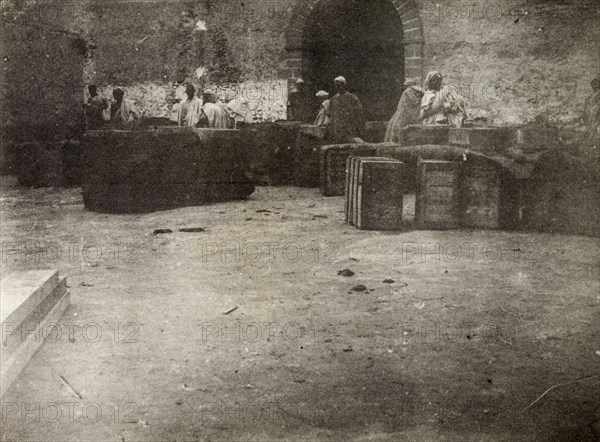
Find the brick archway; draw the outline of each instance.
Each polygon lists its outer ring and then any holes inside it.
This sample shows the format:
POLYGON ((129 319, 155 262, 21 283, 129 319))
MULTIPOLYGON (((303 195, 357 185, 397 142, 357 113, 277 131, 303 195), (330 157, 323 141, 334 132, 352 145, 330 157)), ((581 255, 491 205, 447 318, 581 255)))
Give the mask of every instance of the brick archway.
MULTIPOLYGON (((424 43, 422 25, 418 6, 414 0, 390 0, 400 17, 403 27, 403 40, 405 59, 405 78, 423 78, 423 49, 424 43)), ((303 55, 303 33, 306 22, 314 7, 321 0, 298 0, 294 8, 286 35, 286 45, 287 55, 281 77, 290 79, 299 77, 302 71, 303 55)))

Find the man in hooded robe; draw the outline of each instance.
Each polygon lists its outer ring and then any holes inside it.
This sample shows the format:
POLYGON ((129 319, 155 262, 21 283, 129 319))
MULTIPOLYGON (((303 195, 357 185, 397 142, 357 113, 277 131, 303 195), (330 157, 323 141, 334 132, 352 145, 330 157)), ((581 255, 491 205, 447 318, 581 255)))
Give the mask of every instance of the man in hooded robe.
POLYGON ((454 127, 461 127, 466 119, 466 107, 465 100, 457 93, 447 86, 442 84, 443 77, 438 71, 432 71, 427 76, 425 82, 425 91, 422 99, 420 113, 423 124, 448 124, 454 127))
POLYGON ((358 143, 363 142, 362 138, 365 131, 365 124, 363 107, 358 97, 354 94, 349 92, 345 78, 340 76, 334 80, 334 85, 336 93, 330 101, 329 107, 330 113, 330 123, 328 127, 328 137, 332 143, 358 143))
POLYGON ((393 116, 388 124, 384 142, 403 143, 403 133, 406 126, 421 123, 420 110, 423 92, 416 79, 408 79, 404 82, 405 89, 401 96, 396 113, 393 116))

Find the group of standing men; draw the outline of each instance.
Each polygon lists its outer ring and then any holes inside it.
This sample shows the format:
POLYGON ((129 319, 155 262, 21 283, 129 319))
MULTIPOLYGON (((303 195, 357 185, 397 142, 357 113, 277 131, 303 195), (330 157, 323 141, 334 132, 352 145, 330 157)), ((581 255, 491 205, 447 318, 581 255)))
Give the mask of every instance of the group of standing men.
MULTIPOLYGON (((327 137, 332 143, 344 143, 361 142, 365 131, 365 120, 363 107, 358 97, 349 91, 345 77, 337 77, 334 81, 335 94, 330 100, 328 92, 318 91, 316 97, 322 102, 315 120, 314 100, 306 91, 305 82, 300 78, 296 83, 296 90, 290 94, 288 106, 288 119, 313 124, 320 127, 326 127, 327 137)), ((388 124, 385 142, 403 142, 403 130, 410 124, 448 124, 454 127, 461 127, 466 118, 466 107, 465 100, 449 87, 442 84, 442 75, 436 71, 428 73, 423 91, 416 79, 409 79, 404 83, 405 89, 402 95, 396 112, 388 124)))
POLYGON ((139 114, 135 108, 134 103, 130 100, 124 98, 124 91, 119 88, 113 89, 113 96, 114 100, 110 105, 106 99, 98 95, 96 85, 88 85, 89 97, 85 105, 86 127, 89 130, 94 130, 101 129, 107 126, 112 129, 121 129, 123 130, 132 129, 136 122, 139 118, 139 114))
POLYGON ((315 119, 315 101, 306 91, 305 81, 299 78, 296 83, 296 90, 289 95, 288 110, 288 119, 312 124, 326 129, 328 139, 333 143, 343 143, 362 142, 365 130, 364 110, 359 98, 348 90, 346 79, 340 76, 334 79, 335 94, 330 100, 328 92, 322 90, 316 93, 316 97, 321 102, 315 119))

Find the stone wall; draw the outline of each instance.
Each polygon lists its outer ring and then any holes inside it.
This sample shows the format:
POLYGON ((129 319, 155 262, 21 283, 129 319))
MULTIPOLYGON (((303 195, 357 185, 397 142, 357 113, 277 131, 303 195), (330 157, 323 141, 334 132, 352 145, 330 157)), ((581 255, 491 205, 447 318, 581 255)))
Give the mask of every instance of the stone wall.
POLYGON ((537 0, 500 0, 472 1, 450 0, 442 2, 425 0, 420 3, 425 43, 425 71, 435 69, 445 74, 447 83, 456 86, 471 101, 470 110, 472 115, 486 117, 499 122, 523 122, 541 115, 553 121, 562 123, 580 114, 586 96, 591 93, 590 82, 600 71, 600 54, 597 44, 600 39, 600 3, 594 0, 541 1, 537 0))
MULTIPOLYGON (((291 41, 301 42, 303 17, 307 17, 315 0, 35 0, 19 3, 32 4, 25 21, 33 25, 76 33, 85 41, 87 55, 80 82, 74 82, 82 100, 84 96, 83 84, 97 83, 103 96, 110 98, 112 87, 122 87, 144 113, 150 116, 171 116, 174 103, 178 102, 183 82, 193 80, 201 90, 227 90, 229 98, 240 95, 249 101, 259 121, 284 119, 288 76, 298 74, 298 48, 289 46, 291 41), (200 80, 195 73, 199 68, 205 73, 200 80)), ((470 1, 390 0, 401 17, 405 38, 411 38, 405 51, 407 76, 424 74, 431 69, 441 70, 449 84, 458 88, 470 101, 470 114, 496 122, 524 122, 540 116, 563 123, 579 114, 584 100, 590 91, 589 82, 600 70, 600 57, 597 50, 600 33, 599 3, 595 0, 502 0, 470 1)), ((22 79, 29 78, 24 69, 38 71, 45 77, 56 78, 55 72, 43 63, 29 68, 17 68, 14 89, 35 100, 39 92, 30 92, 22 79)), ((20 49, 37 45, 36 41, 45 31, 22 43, 12 40, 13 64, 18 66, 20 49)), ((19 109, 17 104, 3 107, 4 122, 19 109)), ((2 81, 6 84, 6 69, 2 81)), ((70 98, 63 103, 73 104, 70 98)))

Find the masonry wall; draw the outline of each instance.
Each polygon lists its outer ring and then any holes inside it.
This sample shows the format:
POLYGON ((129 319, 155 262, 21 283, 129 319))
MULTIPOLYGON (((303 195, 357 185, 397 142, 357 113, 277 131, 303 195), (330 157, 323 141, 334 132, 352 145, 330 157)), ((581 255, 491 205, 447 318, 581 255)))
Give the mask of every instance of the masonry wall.
MULTIPOLYGON (((80 82, 73 81, 83 101, 85 84, 98 83, 101 93, 109 98, 112 87, 122 87, 144 113, 151 116, 170 116, 183 91, 182 82, 193 80, 200 89, 221 91, 228 99, 238 94, 249 101, 259 121, 284 118, 290 55, 286 48, 286 36, 299 15, 308 14, 311 0, 203 0, 197 1, 163 0, 38 0, 30 19, 31 23, 77 33, 82 37, 87 48, 80 82), (201 80, 197 78, 196 71, 199 67, 206 73, 201 80)), ((579 114, 585 98, 590 93, 589 82, 600 70, 600 58, 596 45, 600 38, 600 6, 596 0, 572 0, 540 1, 536 0, 438 1, 419 0, 406 2, 415 5, 420 17, 412 23, 422 27, 423 51, 422 72, 437 69, 470 100, 470 115, 496 122, 523 122, 541 116, 562 124, 579 114)), ((12 88, 35 100, 39 93, 31 91, 25 82, 27 70, 34 70, 49 78, 56 78, 56 72, 42 63, 35 67, 19 68, 18 58, 22 48, 36 44, 34 35, 25 43, 11 40, 12 64, 17 66, 12 88)), ((411 46, 411 73, 419 66, 418 53, 411 46)), ((4 122, 18 110, 3 106, 4 122)), ((62 100, 61 110, 74 102, 72 98, 62 100)), ((392 0, 398 9, 405 4, 405 0, 392 0)))
POLYGON ((600 73, 600 52, 597 45, 600 40, 600 2, 592 0, 543 1, 529 0, 481 1, 477 2, 448 0, 444 2, 424 1, 420 3, 424 32, 424 71, 435 69, 445 74, 447 82, 457 87, 469 98, 471 115, 486 117, 497 122, 522 122, 541 116, 555 122, 564 123, 580 114, 586 96, 591 93, 590 80, 600 73))

